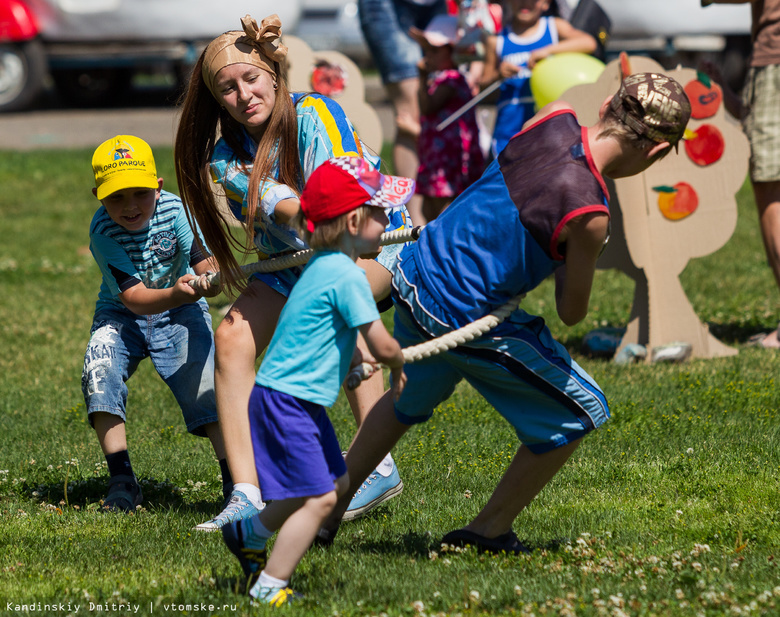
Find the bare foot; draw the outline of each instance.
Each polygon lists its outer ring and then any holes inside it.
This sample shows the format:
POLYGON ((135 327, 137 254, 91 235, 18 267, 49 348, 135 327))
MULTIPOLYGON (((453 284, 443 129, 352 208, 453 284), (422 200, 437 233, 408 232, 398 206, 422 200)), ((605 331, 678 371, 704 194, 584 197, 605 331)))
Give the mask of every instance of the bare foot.
POLYGON ((419 122, 409 115, 401 113, 396 118, 396 125, 400 132, 401 131, 407 133, 415 137, 418 137, 421 131, 421 127, 419 122))
POLYGON ((780 348, 780 338, 778 338, 778 330, 770 332, 762 339, 760 346, 764 348, 780 348))

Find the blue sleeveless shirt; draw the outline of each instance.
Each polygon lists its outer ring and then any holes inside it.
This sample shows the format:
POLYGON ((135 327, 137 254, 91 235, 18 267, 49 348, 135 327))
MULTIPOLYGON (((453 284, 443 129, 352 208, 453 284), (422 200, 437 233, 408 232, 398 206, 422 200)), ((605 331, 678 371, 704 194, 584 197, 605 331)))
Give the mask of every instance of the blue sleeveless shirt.
POLYGON ((438 217, 426 226, 417 242, 406 247, 401 253, 398 273, 415 289, 418 304, 428 314, 451 328, 461 327, 487 314, 521 293, 531 291, 565 262, 565 246, 559 242, 560 233, 571 219, 593 212, 608 213, 608 191, 589 151, 586 128, 580 126, 573 111, 565 110, 552 113, 514 137, 477 182, 472 185, 438 217))

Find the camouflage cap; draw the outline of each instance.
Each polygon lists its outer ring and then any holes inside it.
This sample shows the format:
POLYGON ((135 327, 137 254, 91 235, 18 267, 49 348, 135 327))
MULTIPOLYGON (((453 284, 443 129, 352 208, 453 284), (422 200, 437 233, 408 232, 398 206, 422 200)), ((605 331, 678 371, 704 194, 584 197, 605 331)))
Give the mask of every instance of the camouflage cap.
POLYGON ((638 73, 627 76, 622 82, 620 88, 610 102, 610 107, 622 121, 637 133, 659 143, 667 141, 674 146, 681 139, 691 114, 690 102, 681 85, 675 80, 665 75, 657 73, 638 73))

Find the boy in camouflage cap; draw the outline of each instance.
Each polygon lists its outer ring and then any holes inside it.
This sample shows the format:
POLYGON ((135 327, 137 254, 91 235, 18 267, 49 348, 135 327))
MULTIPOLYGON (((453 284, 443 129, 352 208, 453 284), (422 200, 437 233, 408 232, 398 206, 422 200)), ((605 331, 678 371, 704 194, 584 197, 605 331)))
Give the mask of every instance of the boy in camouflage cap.
MULTIPOLYGON (((678 144, 690 115, 690 105, 681 85, 662 74, 645 73, 626 77, 615 95, 604 99, 596 125, 581 127, 571 106, 561 100, 549 104, 527 122, 477 181, 422 232, 418 241, 402 249, 393 282, 394 334, 403 349, 442 336, 491 312, 555 274, 557 312, 562 322, 571 327, 586 317, 597 260, 607 240, 610 215, 605 177, 618 178, 640 173, 678 144)), ((510 423, 522 444, 484 508, 470 523, 443 536, 443 545, 473 545, 480 551, 515 553, 528 552, 512 528, 515 519, 570 457, 584 436, 608 420, 609 410, 604 392, 553 337, 541 318, 518 309, 504 322, 484 336, 419 362, 406 364, 407 386, 396 402, 387 392, 363 422, 345 458, 353 490, 412 424, 425 422, 464 378, 510 423)), ((332 541, 348 499, 342 500, 318 536, 322 542, 332 541)))

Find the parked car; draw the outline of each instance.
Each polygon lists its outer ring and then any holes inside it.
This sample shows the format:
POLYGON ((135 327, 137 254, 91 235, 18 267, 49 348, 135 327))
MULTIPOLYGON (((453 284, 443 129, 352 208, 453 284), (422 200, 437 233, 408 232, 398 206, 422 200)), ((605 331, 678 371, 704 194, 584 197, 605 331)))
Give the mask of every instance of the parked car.
POLYGON ((0 111, 21 110, 31 104, 43 89, 48 73, 52 77, 58 93, 69 102, 99 104, 123 96, 137 71, 166 66, 183 79, 207 43, 222 32, 240 27, 240 18, 249 13, 258 20, 275 12, 282 20, 284 31, 296 30, 301 10, 300 0, 286 0, 282 3, 252 0, 62 0, 0 0, 0 111))
POLYGON ((356 0, 303 0, 301 17, 296 30, 292 33, 305 41, 314 51, 333 50, 342 53, 359 65, 365 67, 371 65, 371 57, 360 29, 357 4, 356 0))
POLYGON ((612 31, 607 46, 607 54, 615 57, 620 51, 651 56, 668 69, 678 64, 695 67, 699 59, 705 57, 713 60, 721 66, 725 77, 735 89, 741 87, 750 51, 751 11, 749 3, 733 5, 717 4, 704 8, 698 0, 597 0, 612 20, 612 31))

